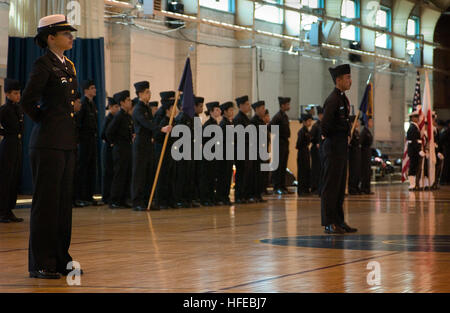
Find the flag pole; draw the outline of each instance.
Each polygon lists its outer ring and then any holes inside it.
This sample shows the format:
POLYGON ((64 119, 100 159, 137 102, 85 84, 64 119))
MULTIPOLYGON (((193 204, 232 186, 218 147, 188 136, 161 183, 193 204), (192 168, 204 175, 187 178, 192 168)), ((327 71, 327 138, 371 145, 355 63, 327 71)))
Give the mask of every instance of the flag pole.
MULTIPOLYGON (((163 146, 161 152, 159 161, 152 188, 147 208, 147 211, 151 210, 150 209, 157 183, 162 163, 164 157, 165 151, 170 133, 171 132, 167 132, 165 135, 163 146)), ((180 90, 177 90, 174 104, 172 108, 170 117, 168 125, 172 125, 172 124, 177 106, 177 103, 179 99, 180 94, 180 90)))

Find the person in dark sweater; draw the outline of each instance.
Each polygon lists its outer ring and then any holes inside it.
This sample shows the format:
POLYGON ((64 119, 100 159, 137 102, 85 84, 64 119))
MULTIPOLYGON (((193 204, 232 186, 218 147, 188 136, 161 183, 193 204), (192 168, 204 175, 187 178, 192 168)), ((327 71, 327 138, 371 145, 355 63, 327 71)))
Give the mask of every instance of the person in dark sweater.
POLYGON ((113 147, 112 143, 108 141, 106 135, 106 131, 109 125, 113 119, 120 109, 120 105, 111 97, 108 97, 107 101, 108 101, 106 108, 109 111, 104 120, 104 124, 101 133, 101 138, 103 142, 102 153, 102 166, 103 164, 102 173, 102 201, 105 203, 110 203, 110 197, 111 187, 114 171, 113 152, 112 154, 113 147))
POLYGON ((0 144, 0 223, 20 222, 24 219, 16 217, 12 210, 15 209, 19 189, 22 164, 22 142, 24 123, 24 114, 19 104, 21 96, 20 92, 21 88, 19 81, 6 78, 4 88, 6 96, 6 103, 0 107, 0 136, 4 136, 0 144))
POLYGON ((302 114, 300 121, 301 121, 303 126, 299 131, 297 135, 296 149, 298 150, 297 155, 297 166, 298 172, 297 176, 298 184, 297 192, 298 196, 309 195, 311 191, 311 184, 310 179, 311 175, 310 152, 309 148, 311 141, 311 135, 309 129, 311 127, 312 119, 312 114, 302 114))
POLYGON ((218 200, 222 202, 226 205, 230 205, 232 204, 229 197, 230 193, 231 183, 233 171, 233 160, 227 160, 226 157, 227 152, 226 147, 226 130, 227 126, 233 126, 234 108, 232 101, 223 103, 220 107, 222 116, 222 120, 219 124, 222 130, 224 138, 223 148, 223 160, 218 161, 218 168, 219 174, 217 192, 217 196, 218 200))
POLYGON ((131 116, 132 108, 129 90, 124 90, 114 95, 115 101, 120 104, 120 108, 119 113, 115 114, 106 131, 106 140, 112 144, 112 149, 114 168, 114 173, 111 185, 110 202, 110 208, 115 209, 126 207, 127 208, 132 207, 127 203, 130 186, 132 145, 134 134, 133 120, 131 116))

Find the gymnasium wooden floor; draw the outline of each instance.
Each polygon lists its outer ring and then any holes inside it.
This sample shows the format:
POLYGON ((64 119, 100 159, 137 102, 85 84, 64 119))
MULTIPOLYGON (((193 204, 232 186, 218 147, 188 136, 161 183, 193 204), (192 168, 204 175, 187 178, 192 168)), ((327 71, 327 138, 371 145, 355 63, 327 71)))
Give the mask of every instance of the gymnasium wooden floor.
POLYGON ((134 212, 130 209, 112 210, 105 206, 74 209, 71 254, 84 270, 80 286, 68 286, 64 277, 58 280, 41 280, 28 278, 27 266, 29 225, 29 209, 15 209, 16 215, 26 219, 22 224, 0 224, 0 292, 149 292, 153 293, 190 292, 450 292, 450 187, 442 187, 439 191, 408 193, 406 185, 374 186, 375 195, 346 197, 345 212, 348 223, 360 230, 354 235, 325 235, 320 224, 320 198, 313 196, 298 199, 295 194, 278 199, 275 195, 267 197, 269 203, 226 207, 186 209, 151 212, 134 212), (369 285, 367 279, 371 269, 366 268, 370 261, 378 261, 381 277, 378 285, 369 285))

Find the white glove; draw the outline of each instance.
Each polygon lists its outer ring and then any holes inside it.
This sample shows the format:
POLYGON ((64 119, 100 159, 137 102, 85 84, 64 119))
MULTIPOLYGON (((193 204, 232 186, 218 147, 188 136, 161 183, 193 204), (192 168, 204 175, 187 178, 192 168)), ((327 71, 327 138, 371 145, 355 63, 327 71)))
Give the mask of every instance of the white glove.
POLYGON ((424 157, 425 155, 424 151, 420 151, 419 154, 421 157, 424 157))
POLYGON ((443 154, 439 152, 437 155, 440 160, 443 160, 444 158, 443 154))

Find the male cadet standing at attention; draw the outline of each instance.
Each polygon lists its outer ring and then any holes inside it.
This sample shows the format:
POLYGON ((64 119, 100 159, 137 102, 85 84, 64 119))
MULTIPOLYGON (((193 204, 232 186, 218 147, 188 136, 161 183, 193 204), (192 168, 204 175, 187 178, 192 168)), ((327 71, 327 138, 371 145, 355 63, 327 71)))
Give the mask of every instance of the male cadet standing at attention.
MULTIPOLYGON (((201 191, 200 193, 201 177, 201 168, 202 160, 194 160, 193 179, 192 187, 191 191, 193 195, 193 202, 196 206, 200 205, 201 200, 200 199, 201 191)), ((195 111, 194 118, 194 124, 196 119, 201 126, 201 120, 200 115, 203 111, 204 98, 195 96, 195 105, 194 107, 195 111)), ((193 139, 194 145, 195 143, 195 139, 193 139)))
POLYGON ((286 112, 290 110, 290 101, 292 100, 288 97, 278 97, 279 101, 280 109, 278 113, 274 115, 270 123, 270 126, 277 125, 279 126, 279 165, 277 169, 273 172, 274 193, 280 195, 286 194, 290 194, 293 192, 288 191, 286 187, 286 182, 285 178, 289 153, 289 138, 290 136, 289 119, 286 112))
POLYGON ((87 205, 98 204, 102 205, 93 199, 97 170, 97 108, 93 98, 96 96, 96 88, 94 82, 91 80, 86 80, 81 83, 83 97, 81 100, 81 109, 77 114, 77 125, 79 140, 78 162, 77 163, 78 168, 77 173, 79 181, 79 188, 77 188, 79 192, 77 199, 83 202, 87 205))
POLYGON ((312 122, 312 114, 302 114, 300 120, 303 126, 299 131, 297 135, 296 149, 298 150, 297 155, 297 166, 298 172, 297 176, 298 184, 297 192, 298 196, 306 195, 310 194, 310 180, 311 174, 310 159, 310 155, 309 146, 311 142, 311 136, 309 130, 308 130, 312 122))
POLYGON ((222 130, 223 136, 223 160, 218 161, 218 167, 219 175, 217 191, 217 198, 226 205, 230 205, 232 204, 229 197, 230 193, 231 183, 233 168, 233 161, 226 158, 226 129, 228 125, 233 126, 234 109, 233 102, 229 101, 229 102, 222 103, 220 107, 222 115, 222 119, 219 124, 222 130))
MULTIPOLYGON (((132 180, 132 193, 131 191, 133 210, 138 211, 145 211, 147 208, 146 202, 148 201, 150 189, 154 179, 153 172, 153 163, 152 165, 154 150, 153 152, 152 135, 153 133, 160 130, 159 125, 155 124, 154 119, 149 104, 151 98, 150 85, 149 81, 142 81, 134 84, 138 98, 132 114, 136 136, 133 145, 132 180)), ((169 125, 161 129, 161 132, 166 133, 172 128, 169 125)))
POLYGON ((346 232, 356 232, 357 229, 352 228, 346 224, 344 219, 343 204, 345 194, 345 190, 347 170, 347 155, 350 132, 349 114, 350 106, 345 91, 350 89, 352 83, 349 64, 345 64, 333 68, 329 68, 335 87, 324 103, 324 115, 322 121, 323 151, 323 184, 321 192, 321 200, 322 226, 325 226, 325 233, 332 234, 342 234, 346 232))
POLYGON ((418 124, 419 120, 419 111, 416 110, 409 115, 411 122, 410 126, 407 132, 407 151, 410 163, 409 164, 408 177, 410 185, 409 188, 410 191, 416 191, 420 190, 420 186, 421 168, 422 158, 425 157, 425 153, 422 149, 422 143, 421 136, 418 124))
POLYGON ((313 125, 310 132, 311 138, 311 144, 312 144, 310 152, 311 156, 311 193, 317 193, 319 189, 320 176, 321 170, 321 165, 319 149, 320 145, 322 141, 321 136, 321 121, 323 117, 323 111, 322 107, 318 106, 317 111, 318 119, 313 125))
MULTIPOLYGON (((253 168, 253 173, 251 173, 252 188, 252 192, 251 196, 255 199, 255 202, 267 202, 262 197, 264 189, 264 181, 263 172, 261 171, 261 167, 262 161, 259 153, 260 145, 264 144, 260 140, 260 131, 259 126, 264 126, 266 125, 264 121, 265 113, 266 110, 264 101, 258 101, 252 104, 252 108, 254 109, 255 113, 250 122, 256 127, 256 133, 257 137, 256 144, 257 154, 257 158, 253 163, 252 170, 253 168)), ((268 147, 263 147, 266 149, 268 147)))
MULTIPOLYGON (((181 101, 179 101, 178 106, 179 112, 174 121, 174 125, 183 125, 189 128, 189 132, 191 136, 190 146, 191 150, 191 155, 189 160, 182 159, 174 162, 176 176, 175 185, 176 207, 179 208, 184 208, 199 207, 200 205, 192 200, 194 195, 192 186, 194 182, 193 180, 194 174, 194 150, 193 146, 194 140, 194 116, 192 118, 190 115, 183 111, 181 101)), ((178 148, 181 154, 186 147, 184 143, 182 146, 178 148)), ((195 95, 194 97, 194 107, 195 105, 195 95)), ((194 109, 194 113, 195 115, 195 107, 194 109)))
MULTIPOLYGON (((244 140, 245 140, 245 160, 238 160, 237 156, 239 155, 238 146, 238 140, 240 139, 235 136, 235 143, 234 147, 235 151, 235 163, 236 167, 235 182, 235 204, 248 203, 255 203, 254 199, 249 197, 252 189, 251 182, 252 169, 251 168, 252 163, 249 159, 249 152, 250 142, 248 134, 245 134, 244 140)), ((250 120, 247 115, 251 109, 250 103, 247 95, 235 99, 239 110, 238 114, 234 117, 233 122, 234 126, 242 125, 244 129, 251 124, 250 120)))
MULTIPOLYGON (((176 208, 174 191, 175 187, 175 165, 171 153, 172 146, 175 140, 169 135, 166 148, 163 158, 156 188, 155 198, 156 204, 153 208, 153 210, 162 210, 170 208, 168 207, 176 208)), ((161 131, 168 126, 169 131, 171 131, 171 125, 169 125, 171 113, 175 100, 171 98, 161 100, 162 108, 165 114, 162 118, 159 125, 161 130, 156 132, 155 136, 155 147, 157 144, 160 148, 158 155, 158 163, 162 149, 166 134, 161 131)))
POLYGON ((115 101, 120 104, 121 109, 114 117, 110 123, 106 131, 107 140, 113 145, 113 151, 114 173, 111 185, 110 208, 115 209, 123 207, 129 207, 126 202, 128 193, 127 189, 130 189, 130 179, 132 156, 132 142, 134 130, 132 118, 130 114, 132 110, 132 107, 129 90, 124 90, 114 95, 115 101))
POLYGON ((102 162, 103 166, 102 175, 102 201, 105 203, 110 203, 110 199, 111 185, 114 173, 113 166, 114 166, 112 150, 112 143, 108 141, 106 135, 106 131, 109 125, 113 119, 116 113, 120 110, 120 106, 112 97, 108 97, 107 101, 108 101, 106 108, 109 112, 105 118, 103 127, 101 133, 101 137, 103 141, 102 154, 102 162))
POLYGON ((66 275, 73 270, 66 270, 68 263, 72 261, 69 251, 71 238, 73 178, 76 158, 76 125, 74 119, 74 95, 77 89, 77 82, 75 66, 68 58, 64 56, 64 51, 72 49, 74 36, 70 33, 77 30, 69 25, 65 16, 57 14, 40 18, 38 32, 34 40, 42 49, 49 48, 44 55, 35 61, 26 87, 23 93, 21 105, 23 110, 36 124, 33 129, 30 140, 30 158, 33 177, 33 197, 30 220, 29 261, 29 267, 30 277, 45 279, 60 279, 60 274, 66 275))
POLYGON ((19 189, 22 164, 22 147, 23 125, 23 112, 19 104, 21 95, 20 92, 20 82, 16 80, 6 78, 4 88, 6 95, 6 103, 0 107, 0 135, 4 137, 0 144, 0 223, 18 222, 22 222, 23 218, 17 218, 12 211, 15 208, 19 189))

